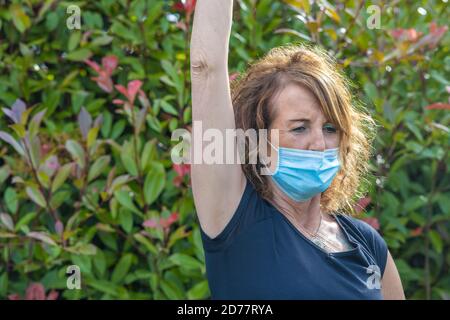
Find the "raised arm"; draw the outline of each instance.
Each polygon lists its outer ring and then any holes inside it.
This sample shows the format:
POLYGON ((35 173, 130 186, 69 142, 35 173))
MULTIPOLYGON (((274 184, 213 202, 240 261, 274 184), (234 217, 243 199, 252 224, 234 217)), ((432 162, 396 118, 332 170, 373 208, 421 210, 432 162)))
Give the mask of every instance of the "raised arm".
MULTIPOLYGON (((231 29, 233 0, 197 0, 190 48, 192 93, 192 116, 195 128, 195 121, 201 121, 203 131, 212 128, 220 130, 225 145, 225 129, 235 129, 235 122, 231 99, 228 72, 228 48, 231 29)), ((193 155, 191 161, 192 189, 198 217, 203 230, 209 237, 214 238, 219 234, 231 219, 239 203, 245 187, 245 177, 239 164, 195 164, 193 155)), ((193 136, 191 141, 193 145, 200 142, 193 136)), ((203 143, 203 147, 209 143, 203 143)))

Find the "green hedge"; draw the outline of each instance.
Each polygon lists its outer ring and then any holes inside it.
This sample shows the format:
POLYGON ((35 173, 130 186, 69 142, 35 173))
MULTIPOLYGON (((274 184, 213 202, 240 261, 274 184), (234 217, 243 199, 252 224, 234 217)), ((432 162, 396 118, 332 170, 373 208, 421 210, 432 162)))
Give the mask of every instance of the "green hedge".
MULTIPOLYGON (((178 128, 189 128, 191 123, 189 59, 189 43, 194 1, 181 2, 156 0, 102 1, 9 1, 0 8, 0 106, 3 110, 0 120, 0 298, 100 299, 204 299, 209 297, 200 234, 190 187, 189 166, 174 166, 170 160, 171 132, 178 128), (80 266, 82 291, 67 289, 67 268, 70 264, 80 266), (81 29, 68 29, 66 22, 74 17, 69 5, 78 5, 81 11, 81 29)), ((450 187, 448 171, 450 66, 449 41, 447 29, 448 5, 440 1, 416 1, 407 5, 401 2, 392 7, 376 1, 381 11, 380 29, 368 29, 366 22, 372 18, 369 4, 357 1, 341 1, 335 5, 322 1, 241 0, 236 2, 230 49, 230 73, 242 72, 248 64, 275 46, 306 41, 321 44, 333 54, 355 85, 354 89, 380 125, 372 164, 374 179, 366 197, 360 200, 361 217, 379 229, 395 258, 408 298, 448 299, 450 294, 449 253, 450 187)))

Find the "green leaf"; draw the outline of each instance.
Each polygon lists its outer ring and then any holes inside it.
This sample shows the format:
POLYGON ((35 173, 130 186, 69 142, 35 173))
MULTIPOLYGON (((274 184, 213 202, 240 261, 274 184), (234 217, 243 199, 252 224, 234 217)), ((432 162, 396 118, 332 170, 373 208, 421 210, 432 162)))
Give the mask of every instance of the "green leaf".
POLYGON ((92 244, 81 243, 77 243, 77 244, 71 247, 66 247, 65 250, 72 253, 84 255, 96 255, 98 250, 96 246, 92 244))
POLYGON ((0 277, 0 296, 6 297, 8 288, 9 281, 8 280, 8 272, 5 271, 0 277))
POLYGON ((69 175, 70 174, 73 167, 73 163, 69 163, 59 168, 59 169, 52 183, 52 187, 51 190, 53 194, 56 191, 62 186, 69 175))
POLYGON ((188 299, 196 300, 203 299, 207 297, 209 293, 208 281, 206 280, 205 280, 198 283, 187 292, 187 295, 188 299))
POLYGON ((0 167, 0 185, 2 185, 10 175, 11 173, 9 168, 8 165, 2 165, 4 166, 0 167))
POLYGON ((108 165, 110 161, 111 157, 109 155, 105 155, 98 158, 91 167, 88 174, 88 182, 92 181, 100 175, 108 165))
POLYGON ((181 226, 175 231, 171 233, 168 244, 168 248, 172 247, 177 241, 188 236, 190 233, 191 232, 186 232, 185 228, 187 227, 185 226, 181 226))
POLYGON ((28 213, 20 219, 19 220, 16 225, 15 227, 15 231, 21 230, 20 229, 21 227, 26 225, 37 216, 37 213, 35 212, 32 212, 28 213))
POLYGON ((129 253, 121 257, 114 270, 111 277, 111 281, 114 283, 119 283, 125 276, 128 272, 131 266, 133 259, 133 255, 129 253))
POLYGON ((107 266, 106 264, 106 260, 105 255, 102 250, 97 249, 97 252, 94 261, 93 260, 94 266, 98 271, 100 275, 104 275, 107 266))
POLYGON ((0 239, 3 238, 16 238, 17 236, 16 234, 9 232, 4 232, 0 231, 0 239))
POLYGON ((14 213, 16 212, 18 207, 18 203, 17 194, 14 188, 8 187, 5 192, 4 194, 4 198, 7 209, 12 213, 14 213))
POLYGON ((134 235, 134 237, 135 239, 146 247, 148 251, 155 255, 158 255, 158 251, 154 244, 147 238, 144 236, 138 233, 134 235))
POLYGON ((24 125, 23 125, 19 123, 17 124, 10 125, 10 126, 14 131, 20 139, 21 139, 25 138, 26 132, 24 125))
POLYGON ((108 281, 100 280, 99 280, 90 279, 86 280, 87 285, 97 290, 106 294, 108 294, 114 297, 116 297, 118 293, 118 287, 108 281))
POLYGON ((31 21, 30 19, 23 10, 22 6, 18 4, 12 4, 9 9, 12 17, 13 22, 18 31, 22 33, 31 26, 31 21))
POLYGON ((93 54, 92 53, 89 49, 85 48, 83 48, 71 52, 67 54, 66 58, 69 60, 74 61, 83 61, 86 59, 91 58, 89 57, 93 54))
POLYGON ((13 231, 14 231, 14 223, 10 215, 6 213, 0 213, 0 221, 8 230, 13 231))
POLYGON ((80 168, 84 168, 85 166, 85 154, 84 150, 80 144, 77 141, 73 140, 67 140, 65 146, 66 148, 69 152, 74 160, 79 166, 80 168))
POLYGON ((122 206, 130 210, 140 216, 142 216, 142 214, 133 202, 130 195, 130 191, 123 190, 119 190, 114 192, 115 197, 122 206))
POLYGON ((45 24, 48 31, 52 31, 56 29, 58 27, 59 21, 59 17, 55 10, 54 12, 49 12, 46 17, 46 22, 45 24))
POLYGON ((189 269, 187 270, 198 269, 202 269, 203 265, 203 264, 196 259, 188 255, 179 253, 175 253, 169 257, 170 262, 171 261, 182 268, 189 269))
POLYGON ((138 174, 137 166, 135 161, 132 156, 128 153, 122 152, 121 155, 121 159, 124 166, 128 173, 129 173, 133 176, 137 176, 138 174))
POLYGON ((104 35, 99 37, 98 37, 94 39, 91 43, 92 46, 103 46, 108 44, 111 43, 114 38, 110 36, 106 35, 104 35))
POLYGON ((97 136, 100 129, 99 127, 94 127, 89 130, 89 131, 87 139, 87 147, 90 148, 96 141, 97 136))
POLYGON ((46 202, 44 197, 42 194, 36 187, 32 186, 31 187, 27 187, 26 190, 27 195, 29 196, 31 200, 40 206, 44 208, 46 207, 46 202))
POLYGON ((36 239, 48 244, 52 245, 57 246, 57 245, 53 239, 47 234, 43 232, 31 232, 27 233, 27 235, 28 237, 36 239))
POLYGON ((114 192, 123 185, 127 183, 131 180, 134 179, 127 175, 122 175, 120 176, 115 178, 111 184, 111 185, 108 190, 108 193, 111 194, 114 192))
POLYGON ((128 210, 124 208, 121 208, 119 215, 119 220, 122 227, 127 233, 130 233, 132 229, 133 225, 133 217, 132 213, 128 210))
POLYGON ((178 112, 171 104, 164 100, 161 100, 160 103, 161 107, 165 112, 173 115, 178 116, 178 112))
POLYGON ((138 32, 133 28, 130 29, 129 27, 125 26, 116 20, 112 25, 110 29, 111 32, 122 38, 126 40, 130 40, 133 44, 138 44, 142 43, 142 38, 138 32))
POLYGON ((92 263, 93 257, 89 256, 73 254, 70 255, 73 264, 78 265, 80 268, 81 274, 86 276, 91 274, 92 268, 92 263))
POLYGON ((432 244, 435 249, 439 254, 442 253, 443 248, 443 244, 442 239, 438 232, 437 232, 434 230, 430 230, 428 234, 432 244))
POLYGON ((414 211, 423 206, 427 203, 427 197, 423 196, 424 195, 421 195, 417 196, 409 197, 405 202, 403 207, 406 212, 410 212, 414 211))
POLYGON ((364 90, 366 94, 370 99, 373 103, 377 97, 377 90, 376 86, 372 83, 368 81, 364 84, 364 90))
POLYGON ((153 157, 155 150, 155 145, 153 141, 149 141, 145 144, 141 157, 141 166, 144 171, 147 166, 147 165, 149 162, 153 157))
POLYGON ((37 135, 38 132, 43 118, 47 110, 48 109, 44 109, 34 115, 29 124, 29 135, 33 137, 33 136, 37 135))
POLYGON ((103 111, 103 120, 101 130, 102 136, 107 139, 111 131, 112 123, 112 116, 110 112, 105 111, 104 113, 103 111))
POLYGON ((153 203, 158 197, 164 188, 165 184, 165 172, 164 167, 161 163, 157 162, 150 162, 150 169, 147 174, 144 184, 144 194, 146 203, 149 204, 153 203))
POLYGON ((16 141, 11 135, 5 132, 1 131, 0 132, 0 139, 6 142, 12 146, 20 155, 25 156, 25 152, 20 142, 16 141))
POLYGON ((172 300, 179 300, 184 298, 184 296, 182 292, 172 283, 163 279, 160 280, 160 285, 162 290, 167 297, 168 298, 172 300))
POLYGON ((68 51, 72 51, 77 48, 80 42, 81 38, 81 32, 79 31, 72 31, 68 42, 68 51))

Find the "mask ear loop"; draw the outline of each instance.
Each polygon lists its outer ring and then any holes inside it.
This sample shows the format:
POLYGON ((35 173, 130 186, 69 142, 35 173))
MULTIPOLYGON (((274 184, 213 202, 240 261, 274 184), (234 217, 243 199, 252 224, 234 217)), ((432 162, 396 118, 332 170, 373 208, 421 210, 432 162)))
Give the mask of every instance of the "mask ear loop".
POLYGON ((277 151, 277 154, 279 152, 279 148, 275 147, 266 137, 266 141, 277 151))
POLYGON ((267 170, 268 174, 263 174, 266 175, 274 175, 278 172, 279 164, 279 148, 275 147, 267 138, 265 138, 266 142, 267 142, 276 150, 277 154, 277 165, 274 172, 271 172, 271 171, 267 166, 267 163, 263 164, 266 166, 264 169, 265 170, 267 170))

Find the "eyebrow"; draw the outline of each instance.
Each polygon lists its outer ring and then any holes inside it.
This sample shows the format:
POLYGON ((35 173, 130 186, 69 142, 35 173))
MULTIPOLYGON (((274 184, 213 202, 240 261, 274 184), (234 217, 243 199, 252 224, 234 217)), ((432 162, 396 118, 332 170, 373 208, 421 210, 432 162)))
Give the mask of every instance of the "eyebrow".
MULTIPOLYGON (((301 121, 306 122, 310 122, 310 119, 306 118, 302 118, 298 119, 290 119, 287 121, 292 122, 299 122, 301 121)), ((323 123, 325 124, 326 123, 331 123, 331 121, 325 120, 323 123)))

